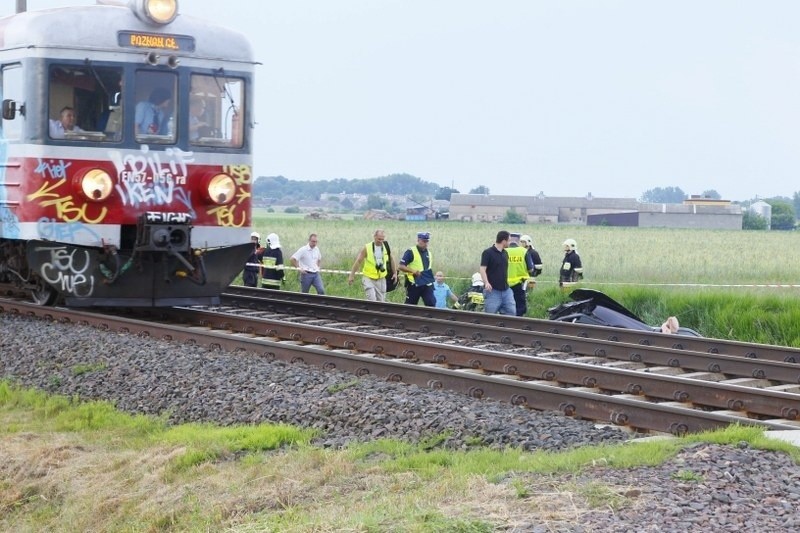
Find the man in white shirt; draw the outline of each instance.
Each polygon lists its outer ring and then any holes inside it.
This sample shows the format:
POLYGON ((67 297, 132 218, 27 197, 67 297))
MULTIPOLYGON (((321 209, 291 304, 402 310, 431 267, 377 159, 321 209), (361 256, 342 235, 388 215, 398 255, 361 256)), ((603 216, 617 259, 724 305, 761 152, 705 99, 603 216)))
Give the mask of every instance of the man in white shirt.
POLYGON ((75 125, 76 117, 74 109, 69 106, 65 106, 60 113, 60 118, 56 120, 51 119, 49 122, 49 133, 51 138, 58 139, 64 139, 66 132, 73 132, 77 133, 85 131, 75 125))
POLYGON ((300 270, 300 278, 301 292, 308 293, 312 284, 319 295, 325 294, 324 288, 320 273, 321 253, 317 245, 318 240, 317 234, 313 233, 309 237, 308 244, 301 247, 292 255, 290 260, 292 265, 300 270))

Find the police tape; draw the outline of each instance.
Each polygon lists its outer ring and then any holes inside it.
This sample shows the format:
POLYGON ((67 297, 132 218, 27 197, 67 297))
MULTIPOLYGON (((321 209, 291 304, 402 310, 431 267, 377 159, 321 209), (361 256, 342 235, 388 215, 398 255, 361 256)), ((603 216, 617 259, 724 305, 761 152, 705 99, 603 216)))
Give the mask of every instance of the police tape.
POLYGON ((700 288, 800 288, 800 284, 721 284, 699 283, 641 283, 625 282, 592 282, 590 283, 585 281, 577 282, 539 281, 535 283, 557 283, 564 287, 583 286, 591 285, 594 286, 624 286, 647 287, 677 287, 700 288))
MULTIPOLYGON (((643 283, 621 282, 592 282, 593 285, 615 285, 638 286, 653 286, 676 287, 683 287, 702 288, 706 287, 717 288, 800 288, 800 284, 724 284, 692 283, 643 283)), ((584 284, 587 282, 582 282, 579 284, 584 284)))
MULTIPOLYGON (((698 283, 645 283, 623 282, 589 282, 585 281, 577 282, 561 282, 557 280, 545 280, 529 278, 529 282, 535 285, 544 284, 556 284, 564 287, 585 286, 590 284, 593 286, 626 286, 649 287, 678 287, 701 288, 800 288, 800 284, 720 284, 698 283)), ((251 266, 277 270, 293 270, 300 271, 298 267, 289 266, 267 265, 256 263, 246 263, 246 266, 251 266)), ((319 273, 328 273, 349 275, 351 271, 347 270, 325 269, 320 269, 319 273)), ((447 277, 448 280, 460 280, 471 281, 471 277, 447 277)), ((355 274, 362 275, 361 271, 355 274)))
MULTIPOLYGON (((298 267, 281 265, 268 265, 257 263, 249 263, 249 262, 244 265, 246 266, 259 267, 261 268, 277 270, 293 270, 297 271, 302 270, 298 267)), ((319 269, 318 272, 323 273, 346 274, 348 275, 352 272, 348 270, 322 269, 319 269)), ((357 274, 361 274, 361 272, 357 272, 357 274)))

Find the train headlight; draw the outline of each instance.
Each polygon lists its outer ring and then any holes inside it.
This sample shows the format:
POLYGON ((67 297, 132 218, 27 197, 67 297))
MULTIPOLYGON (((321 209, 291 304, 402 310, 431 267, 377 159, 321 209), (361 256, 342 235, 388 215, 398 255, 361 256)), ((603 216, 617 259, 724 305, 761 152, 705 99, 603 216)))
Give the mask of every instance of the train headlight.
POLYGON ((228 204, 233 200, 236 189, 236 186, 234 180, 226 174, 216 174, 209 181, 206 189, 207 195, 207 199, 213 203, 220 205, 228 204))
POLYGON ((109 174, 105 171, 101 169, 92 169, 85 173, 79 182, 80 190, 87 199, 93 201, 102 201, 108 198, 113 190, 113 183, 109 174))
POLYGON ((149 22, 161 25, 167 24, 173 21, 176 17, 178 13, 178 0, 136 0, 134 6, 134 10, 138 17, 149 22))

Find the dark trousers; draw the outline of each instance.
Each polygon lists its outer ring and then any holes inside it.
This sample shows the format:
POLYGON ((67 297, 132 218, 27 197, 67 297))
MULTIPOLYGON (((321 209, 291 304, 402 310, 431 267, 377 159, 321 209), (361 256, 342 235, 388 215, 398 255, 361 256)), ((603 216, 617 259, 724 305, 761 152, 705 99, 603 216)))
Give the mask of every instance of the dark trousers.
POLYGON ((417 305, 421 297, 425 306, 436 307, 436 301, 434 293, 433 285, 424 285, 420 286, 413 284, 406 284, 407 294, 405 301, 406 304, 417 305))
POLYGON ((243 285, 250 287, 257 287, 258 281, 258 269, 250 270, 245 269, 243 272, 243 285))
POLYGON ((520 283, 511 287, 513 294, 516 306, 516 316, 525 316, 527 312, 527 307, 526 292, 524 288, 524 283, 520 283))

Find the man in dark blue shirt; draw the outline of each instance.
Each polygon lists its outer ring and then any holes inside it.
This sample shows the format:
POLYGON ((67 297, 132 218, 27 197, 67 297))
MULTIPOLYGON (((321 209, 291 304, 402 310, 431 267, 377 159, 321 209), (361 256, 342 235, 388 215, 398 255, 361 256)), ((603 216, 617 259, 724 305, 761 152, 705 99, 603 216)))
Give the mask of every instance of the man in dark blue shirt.
POLYGON ((397 269, 406 274, 406 286, 407 294, 405 304, 417 305, 421 297, 426 306, 435 307, 436 303, 433 286, 434 280, 432 269, 432 255, 428 247, 430 232, 418 232, 417 237, 417 245, 405 251, 397 269))
POLYGON ((508 255, 505 249, 509 246, 510 232, 502 230, 497 233, 495 244, 482 252, 480 269, 481 277, 484 283, 484 311, 493 314, 498 313, 512 316, 516 314, 516 305, 512 291, 508 284, 508 255))

